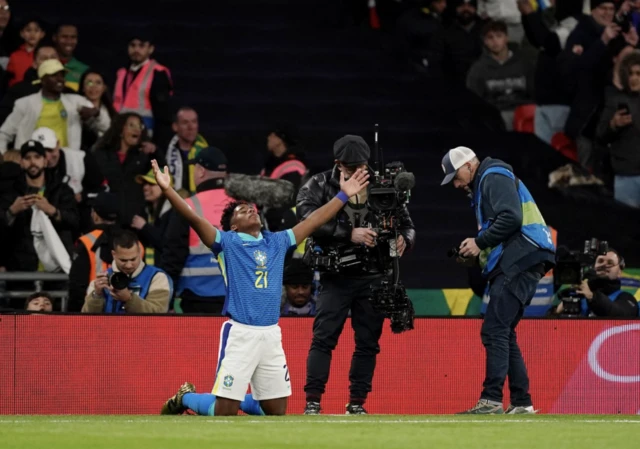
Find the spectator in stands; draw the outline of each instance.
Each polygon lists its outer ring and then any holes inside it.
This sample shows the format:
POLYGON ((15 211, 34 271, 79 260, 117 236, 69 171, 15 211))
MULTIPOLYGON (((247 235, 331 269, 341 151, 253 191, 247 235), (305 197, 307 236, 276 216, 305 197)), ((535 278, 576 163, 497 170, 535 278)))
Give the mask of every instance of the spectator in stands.
POLYGON ((10 77, 9 86, 13 86, 23 80, 25 72, 32 66, 34 60, 34 56, 33 52, 45 35, 44 27, 41 21, 35 18, 25 21, 20 31, 20 35, 24 42, 18 49, 11 54, 7 68, 10 77))
POLYGON ((485 24, 482 31, 483 40, 487 51, 472 66, 467 77, 467 87, 487 102, 493 105, 500 111, 507 130, 513 130, 514 111, 517 106, 531 102, 533 97, 533 68, 522 58, 517 50, 511 51, 507 45, 508 36, 506 23, 498 21, 490 21, 485 24))
MULTIPOLYGON (((303 149, 296 131, 292 125, 279 125, 274 127, 268 135, 267 142, 268 155, 261 176, 289 181, 295 186, 295 198, 299 189, 307 178, 308 170, 304 162, 303 149)), ((297 222, 294 204, 280 208, 264 209, 264 213, 268 228, 273 233, 293 227, 297 222)))
POLYGON ((47 166, 47 171, 50 177, 61 183, 67 183, 72 189, 78 205, 78 211, 80 218, 79 232, 84 232, 92 227, 91 216, 91 209, 88 204, 88 199, 102 190, 102 181, 101 170, 96 161, 94 154, 65 148, 61 148, 54 131, 49 128, 41 127, 34 131, 31 138, 42 143, 46 150, 47 166))
POLYGON ((517 4, 522 14, 522 22, 528 42, 539 50, 535 70, 535 85, 534 89, 536 108, 534 122, 534 133, 542 140, 550 144, 553 136, 557 133, 563 131, 566 120, 570 110, 571 99, 566 81, 562 79, 558 67, 557 58, 564 49, 569 35, 573 30, 582 16, 583 0, 563 0, 557 3, 553 1, 553 6, 542 11, 534 11, 530 1, 526 0, 519 0, 517 4), (553 16, 548 15, 548 11, 552 12, 553 16))
MULTIPOLYGON (((598 256, 594 266, 597 276, 593 279, 583 281, 580 286, 576 286, 576 292, 585 297, 581 301, 581 315, 586 316, 635 318, 640 316, 638 302, 631 293, 621 290, 622 285, 620 280, 625 266, 624 258, 613 248, 609 248, 608 254, 598 256)), ((561 314, 564 310, 562 302, 555 309, 555 314, 561 314)))
POLYGON ((12 191, 4 192, 0 198, 0 225, 7 225, 8 247, 2 249, 9 254, 7 265, 8 271, 54 271, 59 268, 66 268, 67 272, 70 266, 69 256, 73 246, 72 234, 78 227, 78 214, 72 190, 69 186, 50 177, 45 170, 46 163, 45 150, 40 142, 29 140, 23 144, 21 151, 23 175, 15 181, 12 191))
POLYGON ((112 255, 114 261, 108 270, 97 275, 95 279, 90 283, 82 310, 83 313, 167 313, 169 309, 169 303, 173 293, 172 280, 160 269, 142 262, 142 255, 136 235, 130 231, 124 231, 114 237, 112 255), (124 273, 128 278, 128 287, 117 289, 113 287, 111 276, 115 273, 124 273))
POLYGON ((144 260, 146 264, 154 265, 162 260, 162 250, 164 239, 166 238, 169 220, 169 215, 168 213, 171 209, 171 205, 166 199, 161 189, 158 185, 152 169, 145 175, 138 175, 135 181, 143 186, 143 193, 146 204, 144 216, 134 215, 132 220, 131 227, 137 230, 141 241, 145 247, 145 251, 144 260))
POLYGON ((5 152, 9 144, 15 137, 15 147, 21 147, 24 142, 28 140, 35 129, 44 126, 54 130, 61 146, 75 149, 79 149, 81 144, 81 124, 84 120, 97 130, 107 130, 108 124, 100 114, 100 110, 96 108, 86 99, 78 95, 62 93, 64 88, 64 68, 59 60, 47 60, 42 63, 38 70, 38 75, 42 85, 42 91, 17 100, 12 112, 0 128, 0 154, 5 152))
POLYGON ((597 130, 597 135, 599 139, 609 146, 611 163, 615 175, 614 184, 614 196, 616 200, 635 208, 640 208, 640 153, 638 149, 640 145, 640 54, 635 51, 624 58, 621 67, 620 80, 622 87, 621 91, 612 86, 607 88, 605 95, 605 106, 597 130))
MULTIPOLYGON (((6 193, 12 192, 15 180, 22 175, 20 151, 15 150, 10 150, 0 157, 0 197, 6 193)), ((9 253, 3 248, 8 248, 8 243, 10 239, 5 225, 0 224, 0 248, 4 249, 0 251, 0 272, 6 271, 7 262, 9 258, 9 253)), ((0 291, 4 290, 4 283, 0 281, 0 291)))
MULTIPOLYGON (((85 97, 92 103, 94 107, 100 109, 100 113, 104 118, 108 117, 109 124, 117 114, 114 108, 110 93, 103 76, 100 72, 87 68, 81 76, 79 84, 79 94, 85 97)), ((83 124, 81 149, 87 151, 91 148, 104 133, 103 131, 93 129, 86 124, 83 124)))
POLYGON ((208 144, 204 137, 199 133, 199 127, 198 114, 192 107, 180 107, 175 116, 172 128, 175 134, 169 143, 166 152, 166 158, 169 169, 174 181, 174 188, 184 199, 196 193, 196 186, 194 176, 195 166, 189 163, 197 156, 201 149, 207 147, 208 144))
POLYGON ((435 33, 431 41, 429 56, 427 63, 429 67, 429 73, 433 76, 447 80, 459 85, 465 85, 467 73, 473 62, 477 60, 482 53, 483 42, 480 33, 482 22, 476 14, 476 0, 453 0, 456 7, 456 14, 453 22, 435 33))
POLYGON ((54 301, 52 296, 46 292, 35 292, 27 297, 25 303, 25 311, 44 312, 53 312, 53 305, 54 301))
POLYGON ((576 140, 579 162, 584 168, 593 169, 596 164, 597 156, 592 144, 598 117, 597 111, 603 100, 603 94, 612 65, 611 55, 609 51, 609 44, 617 38, 623 39, 633 46, 638 44, 638 36, 634 29, 630 29, 628 33, 621 33, 621 28, 613 21, 615 6, 612 0, 591 0, 591 16, 584 16, 568 38, 565 49, 559 58, 561 76, 569 83, 572 95, 571 109, 565 125, 565 134, 570 138, 576 140))
POLYGON ((142 117, 150 135, 158 143, 166 142, 171 120, 169 100, 173 92, 173 86, 169 69, 150 58, 155 50, 151 37, 146 35, 138 28, 136 34, 129 40, 128 51, 131 63, 129 68, 120 68, 117 73, 117 77, 114 92, 114 106, 117 112, 135 112, 142 117))
MULTIPOLYGON (((5 95, 0 101, 0 122, 4 122, 13 109, 16 100, 38 92, 42 88, 38 82, 38 68, 44 61, 52 59, 58 59, 58 55, 56 50, 52 45, 42 42, 34 51, 34 61, 32 67, 28 69, 25 73, 23 81, 14 85, 7 91, 5 95)), ((74 93, 71 89, 65 88, 64 93, 74 93)))
POLYGON ((517 47, 521 45, 524 37, 524 32, 521 17, 517 4, 517 0, 478 0, 478 14, 481 18, 490 20, 503 22, 508 27, 508 31, 505 33, 508 37, 508 41, 517 47))
POLYGON ((76 312, 82 309, 89 284, 96 279, 97 274, 107 271, 113 260, 112 250, 113 246, 113 238, 119 229, 117 222, 119 210, 119 203, 118 198, 115 194, 107 192, 99 192, 92 204, 91 217, 94 224, 93 230, 79 238, 75 246, 73 261, 69 275, 69 302, 68 311, 76 312))
POLYGON ((106 183, 109 187, 110 191, 118 195, 120 203, 120 212, 119 217, 122 224, 127 226, 132 222, 133 216, 144 210, 145 203, 142 188, 135 180, 136 176, 146 174, 151 168, 151 158, 157 158, 155 145, 148 141, 147 130, 143 123, 142 117, 135 113, 127 112, 116 116, 105 134, 99 139, 94 148, 94 154, 106 183))
MULTIPOLYGON (((7 69, 9 57, 20 45, 20 38, 13 24, 11 10, 8 0, 0 0, 0 67, 2 72, 7 69)), ((4 90, 6 80, 3 80, 0 88, 4 90)))
POLYGON ((301 259, 291 259, 285 267, 283 278, 283 288, 281 312, 281 316, 315 316, 316 310, 316 301, 312 294, 313 271, 301 259))
POLYGON ((447 5, 447 0, 419 0, 415 6, 410 8, 401 15, 397 21, 396 28, 402 51, 413 66, 421 70, 426 70, 429 53, 428 55, 431 38, 436 32, 442 28, 443 14, 447 5))
MULTIPOLYGON (((210 248, 205 247, 195 231, 189 225, 187 220, 173 210, 171 214, 162 253, 162 261, 160 265, 172 278, 176 287, 176 296, 181 298, 180 306, 185 313, 197 313, 220 314, 223 308, 226 293, 225 284, 217 259, 211 256, 210 248)), ((198 155, 191 163, 196 163, 194 176, 197 193, 185 201, 199 214, 214 226, 219 227, 224 207, 233 200, 225 194, 224 182, 227 175, 227 158, 219 148, 208 147, 201 150, 198 155)))
POLYGON ((71 187, 78 202, 80 202, 83 182, 85 175, 85 153, 80 151, 68 150, 61 149, 58 140, 54 131, 49 128, 44 127, 40 127, 32 133, 31 139, 40 142, 43 146, 46 152, 46 169, 50 177, 60 183, 66 183, 71 187))
POLYGON ((53 42, 55 43, 57 51, 61 61, 64 65, 66 70, 65 81, 66 86, 78 92, 80 79, 85 71, 88 69, 88 65, 85 64, 76 59, 73 54, 78 44, 78 30, 75 25, 66 23, 60 23, 53 35, 53 42))

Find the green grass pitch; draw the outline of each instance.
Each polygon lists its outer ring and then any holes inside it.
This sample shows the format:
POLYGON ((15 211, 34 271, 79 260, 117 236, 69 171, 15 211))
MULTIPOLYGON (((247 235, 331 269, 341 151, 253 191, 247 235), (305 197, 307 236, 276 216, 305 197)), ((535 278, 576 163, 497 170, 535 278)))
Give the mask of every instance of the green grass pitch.
POLYGON ((0 446, 4 449, 88 449, 93 448, 116 449, 126 448, 147 449, 204 448, 247 449, 293 448, 334 449, 414 448, 515 449, 526 448, 581 449, 600 448, 622 449, 639 447, 640 416, 565 415, 475 416, 399 416, 393 415, 337 416, 236 417, 156 416, 138 416, 0 416, 0 446))

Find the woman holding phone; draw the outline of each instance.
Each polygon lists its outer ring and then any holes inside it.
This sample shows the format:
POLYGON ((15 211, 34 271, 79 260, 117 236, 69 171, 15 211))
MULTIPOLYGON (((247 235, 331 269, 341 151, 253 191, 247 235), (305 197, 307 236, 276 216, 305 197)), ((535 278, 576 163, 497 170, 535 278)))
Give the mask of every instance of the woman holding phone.
POLYGON ((614 182, 614 196, 616 200, 632 207, 640 208, 640 53, 634 51, 624 58, 620 67, 619 79, 622 90, 612 86, 605 91, 605 106, 597 130, 597 137, 609 147, 612 168, 615 175, 614 182))

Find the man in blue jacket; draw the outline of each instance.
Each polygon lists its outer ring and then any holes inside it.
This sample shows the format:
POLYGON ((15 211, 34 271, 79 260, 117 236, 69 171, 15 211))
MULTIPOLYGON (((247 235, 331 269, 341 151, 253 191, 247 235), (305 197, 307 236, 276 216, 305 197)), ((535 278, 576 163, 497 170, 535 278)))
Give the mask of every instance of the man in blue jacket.
POLYGON ((512 167, 500 160, 487 158, 480 162, 472 150, 465 147, 456 147, 448 152, 442 160, 442 168, 446 175, 441 185, 453 183, 454 187, 465 191, 472 200, 479 231, 477 236, 466 239, 460 244, 458 262, 465 264, 479 263, 483 270, 483 276, 488 279, 490 298, 481 331, 481 338, 486 350, 486 375, 479 401, 477 405, 461 414, 503 414, 502 393, 505 380, 508 374, 511 402, 505 413, 512 414, 535 413, 529 391, 529 381, 526 367, 517 342, 515 329, 523 314, 525 306, 530 303, 539 281, 555 264, 555 249, 548 227, 525 185, 513 174, 512 167))

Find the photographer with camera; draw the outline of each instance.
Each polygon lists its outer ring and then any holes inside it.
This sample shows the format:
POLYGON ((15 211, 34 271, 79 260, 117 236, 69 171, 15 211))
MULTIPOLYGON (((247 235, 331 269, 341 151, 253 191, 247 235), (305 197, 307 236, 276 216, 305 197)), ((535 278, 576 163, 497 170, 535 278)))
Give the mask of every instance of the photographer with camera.
POLYGON ((570 297, 580 298, 580 306, 579 315, 584 316, 611 317, 619 317, 632 318, 640 316, 638 303, 632 294, 621 290, 621 281, 622 271, 625 267, 624 259, 615 249, 609 248, 607 252, 598 256, 593 267, 594 272, 582 280, 581 284, 575 286, 568 291, 560 291, 558 295, 562 301, 555 309, 553 313, 563 315, 567 315, 569 311, 565 306, 565 301, 570 297))
POLYGON ((153 266, 147 265, 142 261, 142 254, 137 236, 133 232, 126 230, 113 237, 113 263, 106 273, 101 273, 90 283, 81 313, 168 313, 169 302, 173 294, 173 285, 171 280, 165 272, 153 266))
MULTIPOLYGON (((363 405, 371 387, 385 315, 374 308, 372 301, 372 290, 382 284, 387 271, 383 258, 383 247, 389 252, 389 245, 381 245, 380 225, 371 209, 369 195, 374 185, 353 196, 336 216, 312 235, 309 248, 327 254, 337 253, 338 269, 331 269, 322 273, 321 286, 313 329, 313 337, 307 361, 306 402, 305 414, 319 414, 321 398, 328 380, 332 354, 350 311, 355 337, 355 351, 353 355, 350 373, 350 400, 346 407, 347 414, 366 414, 363 405)), ((323 205, 329 202, 340 190, 340 174, 350 177, 359 168, 368 168, 370 148, 361 136, 346 135, 335 142, 334 147, 335 165, 333 169, 314 176, 301 188, 297 198, 297 217, 303 221, 323 205)), ((406 208, 403 204, 396 212, 398 237, 393 242, 396 246, 395 260, 414 244, 415 233, 414 226, 406 208)), ((326 271, 326 266, 313 268, 326 271)))
POLYGON ((511 404, 506 413, 534 413, 530 394, 527 370, 517 342, 515 329, 523 315, 525 307, 531 302, 540 279, 555 265, 555 250, 550 233, 534 200, 522 181, 515 177, 511 166, 497 159, 487 158, 480 162, 472 150, 465 147, 457 147, 448 151, 441 162, 445 177, 441 185, 453 183, 454 187, 465 191, 471 199, 476 216, 479 231, 478 236, 465 239, 457 250, 457 261, 462 264, 479 263, 483 270, 483 276, 489 280, 489 301, 481 330, 481 338, 486 351, 486 375, 481 396, 476 406, 461 414, 502 414, 503 385, 508 374, 511 404))

